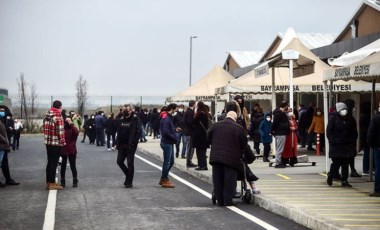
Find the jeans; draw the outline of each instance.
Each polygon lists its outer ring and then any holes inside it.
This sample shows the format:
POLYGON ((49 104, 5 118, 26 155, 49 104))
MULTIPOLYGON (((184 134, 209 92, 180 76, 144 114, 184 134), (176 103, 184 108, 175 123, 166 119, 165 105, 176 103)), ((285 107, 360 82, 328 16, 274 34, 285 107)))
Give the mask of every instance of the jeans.
POLYGON ((364 154, 363 155, 363 172, 368 173, 369 173, 370 155, 370 148, 368 147, 364 147, 363 150, 364 154))
POLYGON ((145 141, 146 139, 146 135, 145 131, 144 126, 145 125, 141 124, 141 132, 140 141, 145 141))
POLYGON ((104 134, 104 129, 102 128, 96 128, 96 142, 97 146, 101 146, 99 145, 103 146, 104 144, 105 135, 104 134))
POLYGON ((72 154, 68 155, 62 155, 61 172, 61 180, 64 179, 65 179, 66 168, 67 164, 67 159, 69 159, 70 166, 72 173, 73 179, 77 179, 76 159, 76 154, 72 154))
POLYGON ((283 135, 279 136, 275 136, 275 142, 276 152, 275 157, 276 165, 280 165, 282 161, 282 155, 284 148, 286 139, 286 135, 283 135))
POLYGON ((161 141, 160 143, 160 147, 161 147, 163 151, 163 155, 164 159, 162 167, 162 174, 161 179, 168 179, 168 175, 170 170, 174 164, 174 148, 173 144, 171 144, 165 143, 161 141))
POLYGON ((111 148, 110 142, 112 137, 112 147, 116 146, 115 145, 115 135, 117 134, 113 133, 110 133, 112 134, 107 133, 107 147, 108 149, 111 148))
POLYGON ((374 191, 378 193, 380 193, 380 148, 376 148, 378 149, 374 149, 375 168, 375 176, 374 191))
POLYGON ((192 143, 191 136, 185 136, 184 139, 185 137, 186 148, 186 152, 187 164, 191 164, 192 162, 192 160, 194 152, 194 148, 192 148, 192 143))
POLYGON ((0 161, 1 163, 4 155, 4 150, 0 150, 0 161))
POLYGON ((182 139, 182 149, 181 156, 184 157, 185 157, 186 153, 185 137, 182 131, 178 131, 180 132, 176 132, 177 139, 176 148, 176 153, 179 153, 179 147, 182 139))
POLYGON ((55 183, 56 168, 57 168, 58 163, 62 147, 60 146, 56 146, 46 145, 47 153, 47 158, 48 162, 46 168, 46 182, 49 183, 55 183))
POLYGON ((128 184, 132 184, 134 175, 134 160, 135 154, 137 147, 137 145, 119 145, 118 148, 117 163, 125 175, 126 177, 126 183, 128 184), (124 162, 126 158, 127 159, 127 163, 128 167, 127 167, 124 162))
POLYGON ((13 139, 13 151, 15 148, 19 149, 19 141, 21 133, 21 131, 19 130, 15 130, 15 133, 13 139))

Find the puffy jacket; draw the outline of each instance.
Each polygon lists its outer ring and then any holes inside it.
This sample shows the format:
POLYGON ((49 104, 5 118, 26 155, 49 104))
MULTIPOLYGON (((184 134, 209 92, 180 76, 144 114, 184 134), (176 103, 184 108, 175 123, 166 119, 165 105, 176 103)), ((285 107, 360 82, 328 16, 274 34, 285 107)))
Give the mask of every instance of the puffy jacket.
POLYGON ((380 148, 380 113, 377 113, 373 118, 370 123, 370 124, 367 135, 367 141, 370 147, 375 148, 380 148))
POLYGON ((132 145, 136 145, 137 147, 141 134, 141 123, 139 118, 136 114, 132 113, 129 117, 124 117, 118 120, 117 129, 117 134, 116 141, 115 141, 117 146, 122 145, 127 145, 125 144, 132 145))
POLYGON ((223 164, 234 168, 238 170, 241 168, 241 164, 240 160, 242 156, 242 152, 245 148, 248 142, 248 140, 243 127, 236 123, 230 118, 227 118, 223 120, 216 123, 210 127, 207 133, 207 140, 210 145, 211 143, 210 162, 211 165, 216 164, 223 164))
MULTIPOLYGON (((272 140, 273 138, 271 134, 272 126, 272 121, 268 121, 265 119, 263 119, 260 124, 259 129, 260 134, 261 138, 261 143, 272 143, 272 140)), ((270 116, 270 113, 266 113, 265 116, 265 117, 270 116)))
POLYGON ((283 112, 278 108, 273 111, 273 118, 272 131, 272 135, 277 136, 277 135, 281 136, 284 135, 288 135, 290 132, 289 121, 287 116, 285 112, 283 112))
POLYGON ((351 116, 347 115, 344 117, 340 116, 338 113, 334 113, 329 119, 327 126, 326 133, 327 137, 329 141, 329 147, 330 145, 329 154, 330 158, 347 158, 352 157, 356 155, 356 141, 358 137, 358 131, 357 133, 356 123, 355 119, 351 116))

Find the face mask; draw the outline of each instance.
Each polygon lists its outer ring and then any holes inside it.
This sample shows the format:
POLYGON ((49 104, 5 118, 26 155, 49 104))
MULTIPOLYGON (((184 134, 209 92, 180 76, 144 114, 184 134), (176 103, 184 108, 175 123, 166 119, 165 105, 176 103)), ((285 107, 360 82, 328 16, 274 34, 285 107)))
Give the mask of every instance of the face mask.
POLYGON ((317 112, 317 115, 320 116, 321 114, 321 112, 317 112))
POLYGON ((267 121, 271 121, 271 118, 269 117, 266 118, 267 121))
POLYGON ((289 112, 288 114, 289 116, 293 116, 294 115, 293 112, 289 112))
POLYGON ((1 118, 5 116, 5 112, 3 110, 2 112, 1 110, 0 115, 1 118))
POLYGON ((183 109, 178 109, 179 112, 183 112, 183 109))
POLYGON ((380 106, 378 109, 379 113, 380 111, 380 106))
POLYGON ((346 116, 348 112, 345 108, 344 110, 342 110, 338 113, 342 116, 346 116))
POLYGON ((93 116, 90 118, 94 119, 96 117, 93 116))

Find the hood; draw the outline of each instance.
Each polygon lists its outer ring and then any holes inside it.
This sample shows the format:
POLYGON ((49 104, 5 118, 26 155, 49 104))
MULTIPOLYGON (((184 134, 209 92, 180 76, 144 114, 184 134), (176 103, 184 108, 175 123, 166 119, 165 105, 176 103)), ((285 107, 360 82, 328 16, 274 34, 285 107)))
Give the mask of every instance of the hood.
POLYGON ((165 111, 164 111, 160 113, 160 118, 163 119, 164 119, 170 115, 165 111))
POLYGON ((351 99, 347 99, 343 102, 346 104, 348 112, 351 114, 353 111, 354 106, 355 108, 355 101, 351 99))

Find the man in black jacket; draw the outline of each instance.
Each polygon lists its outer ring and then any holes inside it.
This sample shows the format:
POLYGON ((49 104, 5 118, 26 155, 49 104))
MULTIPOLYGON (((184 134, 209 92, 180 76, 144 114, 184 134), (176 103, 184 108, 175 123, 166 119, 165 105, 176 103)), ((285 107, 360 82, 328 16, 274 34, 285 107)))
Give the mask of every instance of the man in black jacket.
POLYGON ((275 144, 276 150, 275 159, 276 163, 275 168, 285 168, 285 165, 282 164, 282 153, 284 149, 286 138, 290 131, 289 122, 286 112, 288 108, 288 102, 285 101, 281 102, 280 107, 274 110, 273 114, 272 134, 275 138, 275 144))
POLYGON ((185 139, 184 137, 185 142, 184 145, 186 145, 186 153, 187 163, 187 167, 196 167, 197 165, 193 163, 192 164, 192 160, 194 152, 194 148, 192 148, 192 142, 191 138, 193 129, 192 124, 194 117, 195 100, 190 100, 189 102, 189 106, 186 111, 183 118, 184 120, 184 127, 185 125, 184 133, 185 139))
POLYGON ((117 132, 116 146, 118 150, 117 163, 121 169, 124 173, 126 177, 124 184, 125 188, 130 188, 134 185, 132 185, 134 174, 134 158, 138 143, 141 133, 141 123, 139 118, 133 111, 132 105, 124 105, 123 110, 123 117, 118 121, 117 132), (126 158, 128 167, 124 164, 126 158))
POLYGON ((184 105, 182 104, 181 103, 178 107, 178 109, 173 119, 174 126, 176 131, 177 140, 176 145, 176 158, 180 157, 179 156, 179 147, 182 139, 182 147, 181 158, 186 158, 186 148, 184 140, 184 135, 183 130, 185 129, 184 118, 183 120, 184 114, 184 105))
POLYGON ((380 105, 379 107, 379 111, 373 118, 370 123, 370 124, 367 135, 367 140, 370 147, 373 148, 374 152, 375 166, 375 176, 374 191, 369 194, 369 196, 378 197, 380 197, 380 105))
POLYGON ((227 118, 211 126, 207 134, 207 141, 211 144, 210 163, 212 166, 212 173, 214 190, 215 196, 219 206, 229 206, 233 204, 232 199, 236 191, 237 179, 238 172, 242 166, 240 161, 242 153, 246 146, 247 146, 248 140, 243 127, 236 123, 237 115, 233 110, 227 113, 227 118))

